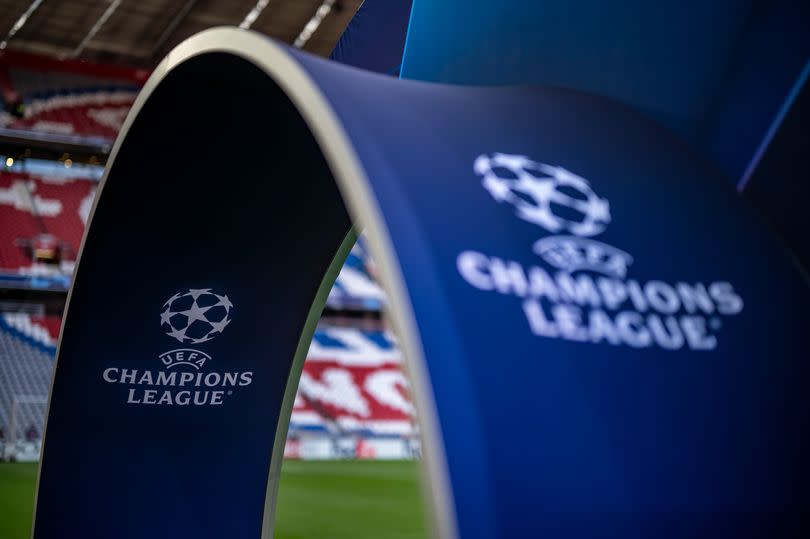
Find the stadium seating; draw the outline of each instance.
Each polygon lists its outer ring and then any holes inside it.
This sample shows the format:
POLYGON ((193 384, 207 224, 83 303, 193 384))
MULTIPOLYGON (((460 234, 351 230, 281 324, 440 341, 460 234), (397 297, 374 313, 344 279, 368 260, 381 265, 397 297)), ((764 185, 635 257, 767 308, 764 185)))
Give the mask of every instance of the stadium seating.
POLYGON ((376 311, 381 310, 385 302, 385 296, 383 290, 377 283, 373 274, 373 264, 365 247, 364 238, 361 236, 349 254, 339 275, 328 297, 329 306, 339 309, 366 310, 376 311))
POLYGON ((115 138, 125 118, 137 95, 138 90, 130 87, 112 88, 85 88, 77 90, 43 92, 24 97, 24 116, 20 118, 7 118, 5 127, 13 129, 30 130, 46 133, 77 136, 110 140, 115 138))
POLYGON ((85 222, 91 206, 96 186, 95 182, 83 179, 35 176, 23 173, 5 171, 0 173, 0 222, 4 223, 0 231, 0 273, 33 274, 37 270, 25 243, 41 234, 50 234, 62 244, 62 261, 67 264, 62 269, 69 273, 79 248, 85 222))
MULTIPOLYGON (((33 319, 25 314, 1 314, 0 319, 0 426, 7 441, 11 438, 12 408, 13 399, 32 398, 44 400, 48 394, 55 348, 55 341, 52 332, 58 320, 33 319)), ((37 404, 23 403, 17 406, 17 414, 15 418, 15 439, 23 440, 30 434, 39 439, 44 429, 44 401, 37 404)))
POLYGON ((400 353, 388 332, 321 326, 315 333, 302 374, 291 420, 291 431, 317 431, 335 434, 357 434, 367 436, 409 436, 414 434, 413 407, 408 391, 408 381, 402 370, 400 353))

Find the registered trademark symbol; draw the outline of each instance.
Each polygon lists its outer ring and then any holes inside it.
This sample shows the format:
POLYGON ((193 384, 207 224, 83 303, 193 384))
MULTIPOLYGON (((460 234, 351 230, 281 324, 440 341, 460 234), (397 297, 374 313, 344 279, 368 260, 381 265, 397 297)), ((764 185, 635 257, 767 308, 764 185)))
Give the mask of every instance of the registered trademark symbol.
POLYGON ((712 317, 709 322, 710 328, 714 330, 718 330, 721 328, 722 324, 721 320, 717 317, 712 317))
POLYGON ((232 390, 228 390, 227 393, 227 395, 232 395, 233 391, 232 390))

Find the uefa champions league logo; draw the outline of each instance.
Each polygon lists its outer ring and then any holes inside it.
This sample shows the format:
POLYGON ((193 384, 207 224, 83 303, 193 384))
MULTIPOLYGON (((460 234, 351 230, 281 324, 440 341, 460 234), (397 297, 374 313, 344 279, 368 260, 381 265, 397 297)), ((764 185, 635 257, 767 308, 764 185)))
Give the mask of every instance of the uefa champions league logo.
MULTIPOLYGON (((253 371, 238 370, 239 360, 234 363, 227 361, 216 370, 208 371, 208 365, 213 359, 211 355, 197 348, 181 347, 157 354, 157 365, 147 366, 142 362, 118 364, 106 368, 102 373, 103 381, 114 386, 126 388, 125 401, 126 405, 169 406, 220 406, 240 389, 252 385, 253 371)), ((210 287, 177 292, 163 304, 160 316, 161 327, 166 334, 185 345, 194 345, 206 342, 221 334, 231 321, 234 307, 227 295, 214 292, 210 287)))
POLYGON ((480 155, 474 163, 474 171, 483 177, 482 184, 496 201, 510 203, 515 207, 517 216, 527 221, 540 226, 553 233, 566 231, 578 236, 593 236, 602 232, 611 219, 608 201, 597 196, 591 188, 589 182, 561 167, 535 162, 524 156, 496 153, 491 156, 480 155), (560 215, 551 204, 567 210, 568 215, 560 215))
POLYGON ((655 346, 665 349, 713 350, 718 346, 715 332, 723 325, 720 316, 736 315, 743 310, 743 300, 727 281, 696 282, 692 280, 671 283, 655 279, 640 281, 626 276, 634 258, 622 250, 592 238, 604 232, 612 218, 610 203, 596 193, 588 180, 562 167, 534 161, 527 156, 501 153, 479 155, 473 162, 473 172, 481 178, 481 185, 496 202, 512 206, 517 217, 548 232, 533 244, 532 249, 547 264, 528 264, 472 250, 460 252, 456 260, 457 271, 467 283, 476 289, 520 298, 531 333, 541 337, 640 348, 655 346))
POLYGON ((190 289, 184 293, 178 292, 165 302, 160 317, 161 326, 168 335, 185 344, 199 344, 210 340, 221 333, 230 322, 233 306, 227 295, 222 295, 212 292, 210 288, 204 289, 190 289))
POLYGON ((537 225, 552 233, 569 232, 572 236, 558 235, 545 237, 534 244, 534 251, 552 265, 568 271, 589 270, 616 277, 624 277, 633 259, 629 254, 612 246, 586 238, 602 233, 611 221, 610 205, 607 200, 598 196, 591 187, 588 181, 562 167, 536 162, 525 156, 500 153, 481 155, 474 162, 474 171, 482 177, 482 185, 497 202, 504 202, 514 206, 516 215, 527 222, 537 225))

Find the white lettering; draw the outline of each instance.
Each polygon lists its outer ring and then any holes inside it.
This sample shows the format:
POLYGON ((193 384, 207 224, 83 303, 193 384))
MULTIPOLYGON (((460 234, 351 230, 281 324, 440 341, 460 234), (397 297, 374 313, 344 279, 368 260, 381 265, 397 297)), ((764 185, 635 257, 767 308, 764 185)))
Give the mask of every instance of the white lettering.
POLYGON ((120 384, 121 383, 135 384, 136 374, 137 376, 137 370, 123 369, 121 371, 121 376, 119 380, 120 384))
POLYGON ((135 390, 136 389, 133 388, 129 389, 127 403, 130 404, 137 404, 141 402, 140 399, 136 400, 135 399, 135 390))
POLYGON ((580 275, 575 278, 570 274, 563 272, 556 273, 556 279, 561 301, 572 303, 572 302, 582 306, 589 304, 596 309, 601 306, 601 299, 592 279, 587 275, 580 275))
POLYGON ((457 267, 459 272, 469 284, 481 290, 493 290, 494 286, 490 277, 485 271, 488 266, 488 259, 485 255, 471 251, 467 251, 460 254, 457 259, 457 267))
POLYGON ((683 307, 688 313, 693 314, 699 309, 708 315, 714 313, 714 304, 705 286, 701 283, 696 283, 692 285, 682 282, 676 283, 676 289, 681 300, 683 307))
POLYGON ((691 348, 695 350, 711 350, 715 349, 717 345, 716 336, 708 335, 706 329, 705 318, 701 316, 694 316, 684 315, 681 319, 681 325, 687 340, 691 348))
POLYGON ((104 370, 103 374, 103 378, 106 382, 113 383, 117 382, 117 380, 111 376, 113 375, 111 374, 119 372, 117 368, 108 368, 104 370))
POLYGON ((627 299, 628 295, 627 289, 621 281, 615 279, 603 278, 598 278, 597 284, 606 308, 610 310, 616 310, 627 299))
POLYGON ((589 326, 590 340, 595 343, 598 343, 605 339, 612 345, 617 345, 621 344, 621 339, 613 323, 607 314, 603 311, 599 309, 590 310, 589 317, 589 326))
POLYGON ((177 372, 168 373, 164 371, 159 371, 157 378, 156 385, 161 386, 174 386, 176 382, 175 380, 177 372))
POLYGON ((557 327, 546 319, 542 306, 538 300, 527 300, 523 302, 523 310, 527 317, 531 331, 536 335, 547 337, 558 337, 557 327))
POLYGON ((528 276, 529 282, 529 296, 539 298, 545 297, 554 302, 559 301, 559 295, 553 281, 546 271, 538 267, 533 266, 529 268, 528 276))
POLYGON ((582 319, 581 316, 581 309, 573 305, 557 304, 551 310, 555 321, 561 335, 567 339, 577 341, 585 341, 588 337, 586 329, 581 326, 582 319))
POLYGON ((510 261, 505 262, 497 258, 492 258, 490 262, 490 273, 497 291, 503 294, 508 294, 512 293, 519 297, 525 297, 528 290, 528 284, 527 279, 520 264, 516 262, 510 261))
POLYGON ((651 336, 648 330, 644 327, 641 315, 635 312, 627 311, 623 311, 616 316, 616 325, 619 333, 625 343, 632 347, 641 348, 649 346, 651 342, 651 336))
POLYGON ((742 311, 744 305, 741 297, 736 294, 731 283, 727 282, 714 282, 709 287, 709 293, 715 301, 717 305, 717 309, 721 314, 730 315, 734 315, 742 311))
POLYGON ((215 387, 220 383, 221 379, 221 375, 215 372, 211 372, 206 375, 204 380, 206 386, 211 387, 215 387))
POLYGON ((684 339, 677 321, 673 316, 666 316, 663 322, 657 314, 652 314, 647 318, 648 326, 657 344, 663 348, 673 350, 680 349, 683 345, 684 339))
POLYGON ((669 314, 677 312, 680 306, 680 302, 676 291, 666 283, 654 280, 647 283, 644 288, 646 297, 650 305, 657 311, 661 313, 669 314))

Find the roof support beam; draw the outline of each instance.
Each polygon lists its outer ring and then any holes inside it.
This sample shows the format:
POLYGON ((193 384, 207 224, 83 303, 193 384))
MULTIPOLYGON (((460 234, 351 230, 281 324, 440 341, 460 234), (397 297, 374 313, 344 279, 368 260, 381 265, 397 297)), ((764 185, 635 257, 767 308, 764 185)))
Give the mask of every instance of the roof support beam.
POLYGON ((154 60, 168 40, 178 27, 186 18, 196 4, 198 0, 187 0, 185 3, 177 13, 171 20, 159 37, 152 48, 149 54, 150 59, 154 60))
POLYGON ((104 12, 99 18, 83 39, 72 53, 71 56, 75 58, 79 56, 84 50, 87 45, 95 36, 98 32, 117 9, 122 2, 122 0, 111 0, 110 4, 104 12))
POLYGON ((18 19, 9 31, 5 38, 0 43, 0 50, 4 50, 11 39, 25 24, 29 18, 41 4, 45 0, 33 0, 32 2, 26 10, 18 19))
POLYGON ((303 48, 306 43, 318 28, 327 15, 331 12, 336 0, 324 0, 315 13, 302 30, 301 32, 295 40, 293 44, 296 48, 303 48))

